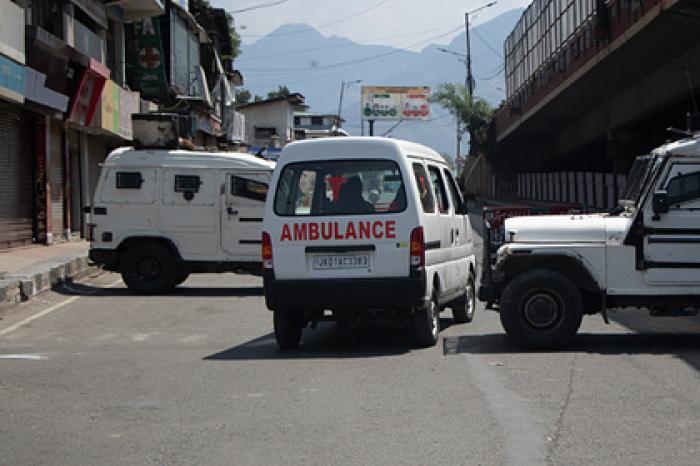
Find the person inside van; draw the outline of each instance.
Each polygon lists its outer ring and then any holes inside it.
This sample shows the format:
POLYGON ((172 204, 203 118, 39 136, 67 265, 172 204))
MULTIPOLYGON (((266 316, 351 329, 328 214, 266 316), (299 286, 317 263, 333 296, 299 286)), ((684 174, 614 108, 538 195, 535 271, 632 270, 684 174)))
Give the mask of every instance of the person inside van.
POLYGON ((340 214, 355 214, 374 213, 375 211, 374 206, 363 198, 363 185, 361 179, 357 176, 353 176, 345 183, 341 187, 336 208, 336 212, 340 214))

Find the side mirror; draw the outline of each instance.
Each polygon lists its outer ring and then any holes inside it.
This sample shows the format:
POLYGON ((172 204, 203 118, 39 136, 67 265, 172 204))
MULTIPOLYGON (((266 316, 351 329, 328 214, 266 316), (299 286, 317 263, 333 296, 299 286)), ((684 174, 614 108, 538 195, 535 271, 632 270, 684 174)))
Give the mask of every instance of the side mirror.
POLYGON ((652 202, 652 209, 655 215, 669 212, 668 197, 667 191, 663 190, 658 191, 654 192, 652 202))

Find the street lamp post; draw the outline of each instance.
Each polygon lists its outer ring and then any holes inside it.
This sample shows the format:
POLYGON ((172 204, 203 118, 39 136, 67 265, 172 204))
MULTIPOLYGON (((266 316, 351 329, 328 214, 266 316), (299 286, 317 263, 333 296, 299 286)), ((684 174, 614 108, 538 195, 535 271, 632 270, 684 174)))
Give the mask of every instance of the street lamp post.
MULTIPOLYGON (((465 81, 465 87, 468 92, 468 97, 470 105, 473 103, 474 81, 472 74, 471 65, 470 37, 469 24, 469 15, 490 7, 496 5, 496 0, 471 11, 465 12, 465 27, 466 49, 466 54, 464 54, 443 48, 438 48, 439 51, 460 57, 466 68, 465 81)), ((462 132, 460 119, 457 116, 456 121, 456 161, 461 157, 461 148, 462 132)))
POLYGON ((362 80, 354 80, 352 81, 342 81, 341 85, 339 101, 337 116, 336 124, 336 128, 340 130, 341 123, 342 105, 344 96, 344 92, 346 88, 352 85, 357 84, 362 82, 362 80))

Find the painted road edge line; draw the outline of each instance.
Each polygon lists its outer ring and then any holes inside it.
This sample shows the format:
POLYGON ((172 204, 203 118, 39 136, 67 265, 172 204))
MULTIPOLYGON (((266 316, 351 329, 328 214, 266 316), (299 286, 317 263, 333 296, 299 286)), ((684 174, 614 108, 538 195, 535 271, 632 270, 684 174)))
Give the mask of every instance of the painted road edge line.
MULTIPOLYGON (((85 296, 73 296, 33 315, 4 329, 0 330, 0 337, 4 336, 24 326, 33 321, 45 316, 74 302, 85 296)), ((106 287, 111 288, 122 282, 120 278, 106 287)))

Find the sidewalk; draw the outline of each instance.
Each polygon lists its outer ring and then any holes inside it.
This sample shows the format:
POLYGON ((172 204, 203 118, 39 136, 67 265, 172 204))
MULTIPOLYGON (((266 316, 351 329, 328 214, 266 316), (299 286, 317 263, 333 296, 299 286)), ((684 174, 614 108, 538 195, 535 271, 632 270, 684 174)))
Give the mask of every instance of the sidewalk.
POLYGON ((36 245, 0 251, 0 308, 28 300, 62 282, 67 278, 72 278, 84 274, 90 269, 87 257, 90 243, 82 241, 57 244, 50 246, 36 245))

